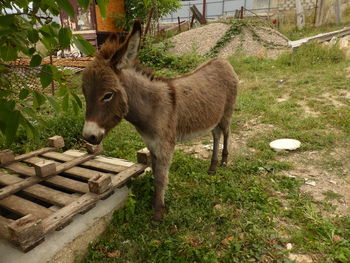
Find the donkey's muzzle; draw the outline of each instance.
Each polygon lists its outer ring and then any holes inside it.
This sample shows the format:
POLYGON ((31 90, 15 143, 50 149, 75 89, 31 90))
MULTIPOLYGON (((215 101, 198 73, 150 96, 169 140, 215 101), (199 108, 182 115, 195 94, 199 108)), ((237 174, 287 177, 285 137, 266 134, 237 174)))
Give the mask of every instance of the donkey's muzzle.
POLYGON ((83 138, 88 142, 92 144, 97 145, 102 141, 103 137, 105 134, 105 129, 101 128, 96 122, 92 121, 85 121, 84 127, 83 130, 83 138))

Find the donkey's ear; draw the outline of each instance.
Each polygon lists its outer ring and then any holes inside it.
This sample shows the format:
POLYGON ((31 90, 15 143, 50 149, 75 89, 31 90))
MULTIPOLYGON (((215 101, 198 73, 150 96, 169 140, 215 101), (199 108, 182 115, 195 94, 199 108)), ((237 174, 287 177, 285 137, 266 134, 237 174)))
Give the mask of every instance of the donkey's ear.
POLYGON ((141 40, 141 24, 139 20, 135 20, 132 31, 123 45, 112 57, 110 61, 112 67, 116 69, 120 69, 129 67, 129 66, 133 65, 138 54, 139 49, 141 40))

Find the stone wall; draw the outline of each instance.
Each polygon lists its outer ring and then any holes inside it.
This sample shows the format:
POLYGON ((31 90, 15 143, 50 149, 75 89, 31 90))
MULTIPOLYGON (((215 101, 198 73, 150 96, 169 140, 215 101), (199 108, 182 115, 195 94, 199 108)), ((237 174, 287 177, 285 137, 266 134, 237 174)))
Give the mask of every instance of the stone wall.
MULTIPOLYGON (((287 10, 295 9, 295 0, 279 0, 278 3, 278 9, 282 11, 287 10)), ((314 9, 316 6, 316 0, 301 0, 301 4, 302 4, 305 10, 314 9)))

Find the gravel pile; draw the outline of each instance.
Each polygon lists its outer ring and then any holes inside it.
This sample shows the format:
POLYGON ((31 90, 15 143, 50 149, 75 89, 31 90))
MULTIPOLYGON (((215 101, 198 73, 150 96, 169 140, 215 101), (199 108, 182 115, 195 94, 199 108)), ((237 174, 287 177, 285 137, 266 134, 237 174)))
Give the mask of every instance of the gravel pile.
MULTIPOLYGON (((276 58, 281 53, 291 49, 288 46, 288 39, 276 30, 269 28, 258 26, 254 26, 246 25, 240 34, 232 36, 231 40, 226 43, 219 51, 218 56, 225 58, 232 55, 237 52, 240 51, 244 53, 248 56, 254 56, 272 58, 276 58)), ((181 33, 171 38, 171 41, 175 46, 168 51, 180 55, 194 51, 201 55, 205 55, 214 47, 217 42, 225 33, 229 29, 230 25, 222 23, 214 23, 181 33)))

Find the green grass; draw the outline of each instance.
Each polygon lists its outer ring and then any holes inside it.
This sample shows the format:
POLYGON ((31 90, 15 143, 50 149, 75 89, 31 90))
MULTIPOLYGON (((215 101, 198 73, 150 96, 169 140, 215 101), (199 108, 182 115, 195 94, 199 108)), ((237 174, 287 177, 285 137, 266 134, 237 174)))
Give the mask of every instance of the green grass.
MULTIPOLYGON (((239 147, 235 148, 228 167, 219 169, 214 177, 206 173, 209 161, 194 158, 180 150, 176 150, 170 172, 170 181, 166 196, 167 211, 164 221, 157 223, 151 221, 152 212, 153 180, 151 172, 130 182, 131 193, 125 207, 114 213, 112 221, 104 233, 90 245, 87 255, 76 260, 80 262, 290 262, 286 243, 293 243, 292 253, 311 255, 315 262, 350 262, 350 216, 326 216, 335 210, 327 201, 341 198, 336 192, 324 192, 325 201, 316 201, 299 190, 304 180, 286 176, 286 172, 295 168, 294 163, 288 160, 289 153, 276 153, 269 148, 268 143, 274 139, 288 137, 299 139, 303 146, 292 155, 297 156, 310 151, 316 151, 325 170, 336 169, 342 170, 348 159, 340 160, 328 157, 336 148, 350 145, 349 104, 334 106, 332 100, 339 100, 340 92, 349 91, 350 83, 344 70, 350 63, 339 50, 310 45, 299 49, 296 53, 286 54, 275 60, 248 57, 234 56, 229 59, 241 79, 236 110, 233 116, 232 132, 239 138, 239 147), (308 115, 303 105, 307 105, 317 115, 308 115), (279 97, 288 99, 278 102, 279 97)), ((129 123, 124 121, 103 140, 106 155, 135 161, 135 152, 144 146, 139 135, 129 123)), ((143 54, 142 61, 160 74, 171 75, 181 74, 192 69, 205 59, 192 54, 182 57, 161 53, 162 47, 152 47, 153 53, 143 54)), ((69 142, 69 147, 81 148, 80 139, 83 117, 81 112, 77 115, 71 113, 48 120, 50 125, 43 130, 42 138, 55 134, 63 135, 69 142)), ((35 148, 36 142, 26 142, 24 136, 11 147, 20 152, 35 148)))

